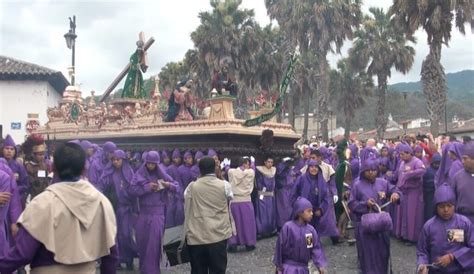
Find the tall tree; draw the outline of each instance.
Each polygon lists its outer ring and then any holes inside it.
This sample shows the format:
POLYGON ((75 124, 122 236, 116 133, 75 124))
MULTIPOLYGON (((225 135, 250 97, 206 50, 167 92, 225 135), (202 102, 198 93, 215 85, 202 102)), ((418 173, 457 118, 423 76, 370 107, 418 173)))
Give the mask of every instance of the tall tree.
POLYGON ((372 78, 365 73, 365 72, 352 68, 348 59, 341 59, 337 65, 337 70, 332 70, 330 74, 330 82, 329 89, 331 94, 337 97, 337 105, 338 109, 342 110, 344 118, 344 127, 345 131, 344 135, 347 140, 350 135, 351 123, 355 116, 356 111, 364 106, 373 89, 372 78))
MULTIPOLYGON (((309 0, 303 1, 281 0, 266 0, 265 2, 269 16, 277 20, 284 33, 289 45, 294 47, 298 46, 302 56, 315 55, 319 78, 318 87, 318 117, 321 122, 323 135, 324 140, 328 140, 328 112, 329 94, 328 90, 329 78, 329 64, 327 60, 327 55, 330 51, 339 53, 345 39, 352 39, 353 33, 355 29, 360 23, 362 17, 360 0, 309 0)), ((303 96, 304 103, 306 101, 315 90, 305 90, 315 86, 310 84, 312 79, 303 76, 298 78, 305 81, 300 84, 301 89, 299 94, 303 96)))
POLYGON ((423 27, 428 37, 428 43, 430 47, 430 51, 423 62, 421 73, 421 77, 423 84, 423 92, 425 96, 427 104, 427 109, 430 116, 431 124, 431 131, 435 136, 439 134, 439 123, 444 112, 447 99, 447 90, 444 69, 440 62, 441 58, 441 49, 443 43, 447 45, 451 37, 453 18, 455 18, 455 24, 457 29, 464 34, 465 30, 464 24, 471 20, 471 0, 438 0, 434 1, 422 0, 394 0, 393 4, 389 12, 395 16, 396 22, 410 34, 414 33, 419 27, 423 27))
POLYGON ((242 0, 210 0, 212 11, 199 13, 200 23, 201 23, 195 31, 191 33, 191 38, 196 48, 200 58, 205 61, 211 73, 219 69, 222 61, 226 61, 231 74, 237 78, 240 89, 239 96, 244 97, 247 89, 244 85, 251 85, 244 76, 248 76, 248 70, 252 68, 252 58, 258 44, 256 39, 253 34, 256 23, 255 23, 253 10, 241 9, 240 7, 242 0))
POLYGON ((362 27, 355 32, 355 40, 352 47, 349 51, 352 64, 362 69, 367 68, 367 73, 371 76, 375 75, 377 78, 377 112, 375 116, 375 122, 378 138, 383 139, 387 123, 387 117, 385 112, 386 104, 387 83, 388 79, 391 75, 391 68, 395 67, 396 70, 405 74, 410 70, 413 64, 415 52, 414 48, 406 44, 409 42, 415 43, 414 37, 410 35, 406 35, 395 23, 388 14, 379 8, 369 8, 370 14, 364 17, 362 27))

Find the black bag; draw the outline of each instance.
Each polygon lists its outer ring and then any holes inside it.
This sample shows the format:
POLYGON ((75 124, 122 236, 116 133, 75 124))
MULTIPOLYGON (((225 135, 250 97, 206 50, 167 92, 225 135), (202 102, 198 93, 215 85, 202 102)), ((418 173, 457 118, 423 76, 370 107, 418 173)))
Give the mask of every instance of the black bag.
POLYGON ((165 230, 163 238, 163 248, 168 258, 170 265, 173 266, 190 262, 190 259, 186 243, 185 241, 181 247, 181 241, 183 234, 184 226, 180 225, 182 226, 178 226, 166 229, 165 230))

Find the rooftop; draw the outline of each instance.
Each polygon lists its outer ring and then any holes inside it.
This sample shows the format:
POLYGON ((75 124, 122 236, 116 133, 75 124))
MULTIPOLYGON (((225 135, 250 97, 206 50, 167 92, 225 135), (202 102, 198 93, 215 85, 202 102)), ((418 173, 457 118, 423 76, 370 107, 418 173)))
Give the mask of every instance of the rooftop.
POLYGON ((0 55, 0 80, 14 81, 23 80, 40 80, 49 82, 54 89, 59 93, 62 94, 65 89, 69 84, 69 82, 60 71, 53 70, 39 65, 23 61, 13 58, 5 56, 0 55))

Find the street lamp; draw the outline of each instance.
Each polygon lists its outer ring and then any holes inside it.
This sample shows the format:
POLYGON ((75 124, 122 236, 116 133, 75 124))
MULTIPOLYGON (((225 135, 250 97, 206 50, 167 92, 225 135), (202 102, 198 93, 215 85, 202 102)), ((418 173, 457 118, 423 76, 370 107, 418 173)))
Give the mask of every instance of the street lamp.
POLYGON ((76 19, 75 14, 72 19, 69 17, 70 28, 68 32, 64 36, 66 40, 67 47, 72 50, 72 54, 71 81, 71 85, 74 86, 75 84, 75 38, 76 40, 77 36, 75 33, 76 23, 76 19))

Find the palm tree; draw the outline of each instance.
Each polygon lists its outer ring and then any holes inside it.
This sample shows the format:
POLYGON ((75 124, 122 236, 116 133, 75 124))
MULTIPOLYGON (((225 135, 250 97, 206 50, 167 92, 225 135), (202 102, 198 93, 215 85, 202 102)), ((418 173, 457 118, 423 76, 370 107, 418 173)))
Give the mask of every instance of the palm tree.
POLYGON ((330 74, 330 82, 329 89, 331 94, 337 96, 337 107, 343 112, 344 120, 344 128, 345 130, 344 136, 347 140, 350 135, 351 122, 355 116, 356 111, 364 106, 368 97, 369 97, 373 89, 373 85, 371 77, 362 71, 358 71, 352 68, 348 59, 341 59, 337 65, 337 70, 332 70, 330 74))
POLYGON ((439 123, 445 107, 447 99, 447 90, 444 69, 440 62, 441 56, 441 49, 443 43, 447 45, 451 37, 452 23, 454 17, 456 27, 461 33, 465 33, 464 23, 471 21, 471 0, 439 0, 435 1, 421 0, 395 0, 388 13, 395 15, 395 20, 407 33, 412 34, 421 26, 427 34, 430 51, 422 64, 421 77, 423 84, 423 90, 427 103, 427 107, 431 122, 431 131, 434 136, 439 135, 439 123))
POLYGON ((413 64, 415 52, 414 48, 408 45, 407 42, 415 43, 414 37, 405 34, 395 23, 388 14, 379 8, 369 8, 371 14, 364 17, 363 23, 361 28, 355 32, 355 40, 353 46, 349 51, 352 65, 363 69, 367 68, 367 73, 371 76, 376 75, 378 87, 377 94, 377 112, 375 116, 375 122, 378 138, 383 139, 387 123, 387 118, 385 114, 387 86, 388 79, 391 75, 391 68, 395 67, 396 70, 405 74, 410 70, 413 64))
MULTIPOLYGON (((318 85, 318 116, 322 126, 323 138, 328 139, 328 109, 329 94, 328 90, 329 78, 329 64, 326 57, 329 52, 335 52, 339 53, 344 41, 352 38, 354 30, 360 23, 362 17, 360 0, 312 0, 304 1, 282 0, 265 0, 267 11, 271 18, 276 19, 290 45, 294 47, 298 46, 302 56, 310 56, 309 51, 315 55, 319 78, 318 85)), ((308 99, 315 89, 315 86, 309 77, 299 77, 303 81, 300 86, 300 93, 303 97, 304 103, 309 103, 308 99)), ((305 112, 305 119, 308 115, 305 112)), ((305 106, 305 110, 310 109, 305 106)))
POLYGON ((200 58, 205 61, 211 73, 219 69, 221 60, 228 60, 229 72, 238 78, 240 89, 239 96, 245 97, 245 94, 240 94, 246 91, 245 85, 251 84, 247 82, 240 81, 245 80, 249 70, 252 66, 252 56, 258 45, 257 40, 253 35, 256 24, 254 20, 254 10, 240 9, 241 0, 226 0, 222 1, 216 0, 211 0, 212 11, 199 13, 199 17, 201 23, 195 31, 191 33, 191 37, 200 58))

